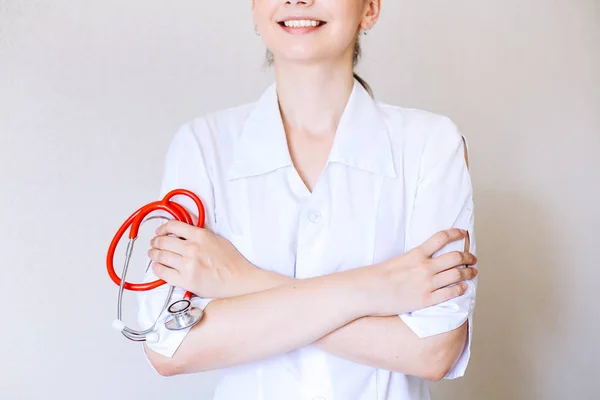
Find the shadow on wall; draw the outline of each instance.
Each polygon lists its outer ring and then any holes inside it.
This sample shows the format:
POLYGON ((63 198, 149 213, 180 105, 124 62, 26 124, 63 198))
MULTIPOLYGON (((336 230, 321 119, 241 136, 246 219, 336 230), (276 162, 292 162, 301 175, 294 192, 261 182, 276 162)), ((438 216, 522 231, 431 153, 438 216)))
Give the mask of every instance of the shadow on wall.
POLYGON ((560 260, 552 257, 558 245, 560 232, 554 231, 550 223, 553 217, 551 210, 545 208, 544 199, 531 197, 526 193, 479 186, 476 191, 476 226, 477 250, 480 268, 477 304, 474 316, 474 328, 471 361, 465 377, 455 381, 444 381, 432 385, 432 395, 437 400, 550 400, 559 394, 550 390, 555 384, 546 382, 540 372, 542 360, 536 356, 561 345, 561 336, 558 316, 563 315, 565 306, 560 300, 561 274, 560 260))

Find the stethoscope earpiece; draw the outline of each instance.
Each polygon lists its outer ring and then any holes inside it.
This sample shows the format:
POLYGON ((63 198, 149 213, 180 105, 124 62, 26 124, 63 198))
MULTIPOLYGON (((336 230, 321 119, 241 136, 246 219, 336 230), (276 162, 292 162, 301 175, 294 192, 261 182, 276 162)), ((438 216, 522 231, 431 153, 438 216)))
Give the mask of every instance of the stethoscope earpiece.
POLYGON ((117 319, 113 321, 112 325, 113 329, 114 329, 121 332, 122 331, 124 330, 125 326, 125 325, 121 320, 117 319))
POLYGON ((149 343, 153 344, 154 343, 158 343, 159 339, 159 334, 156 332, 150 332, 150 333, 146 335, 146 342, 149 343))

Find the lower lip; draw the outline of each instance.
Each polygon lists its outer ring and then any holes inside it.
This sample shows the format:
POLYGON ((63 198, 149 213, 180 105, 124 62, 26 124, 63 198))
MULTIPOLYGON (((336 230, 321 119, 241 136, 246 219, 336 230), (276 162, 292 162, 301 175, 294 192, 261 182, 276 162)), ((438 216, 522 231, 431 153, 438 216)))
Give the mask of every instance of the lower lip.
POLYGON ((291 34, 297 35, 308 34, 314 32, 318 30, 326 24, 321 23, 321 24, 315 27, 309 26, 311 27, 288 27, 284 25, 279 25, 283 28, 282 29, 291 34))

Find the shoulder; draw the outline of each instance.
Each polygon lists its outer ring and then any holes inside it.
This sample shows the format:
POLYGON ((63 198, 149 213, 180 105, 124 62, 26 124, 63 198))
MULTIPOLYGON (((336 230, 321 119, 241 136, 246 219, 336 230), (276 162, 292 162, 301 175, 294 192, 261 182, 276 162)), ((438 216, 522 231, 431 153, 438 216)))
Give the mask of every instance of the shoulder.
POLYGON ((423 109, 404 107, 380 102, 376 102, 385 120, 392 139, 401 139, 416 144, 426 145, 432 140, 436 140, 455 142, 462 140, 463 135, 456 124, 450 117, 423 109))
POLYGON ((208 113, 198 116, 183 124, 177 134, 178 135, 193 137, 202 143, 209 141, 215 142, 226 141, 229 137, 233 138, 241 131, 246 120, 256 105, 256 103, 249 103, 208 113))
POLYGON ((225 157, 227 153, 232 150, 236 141, 243 129, 245 122, 257 103, 248 103, 229 108, 215 111, 200 115, 181 124, 172 137, 170 147, 174 150, 180 150, 188 153, 191 152, 200 151, 203 157, 208 159, 213 158, 216 153, 225 157))
POLYGON ((213 183, 218 182, 224 176, 235 155, 238 141, 248 118, 256 106, 256 102, 254 102, 203 114, 185 122, 172 134, 166 157, 168 166, 187 164, 191 170, 202 164, 208 172, 213 183))
POLYGON ((425 157, 441 157, 460 150, 466 154, 466 138, 457 125, 450 117, 423 109, 404 107, 377 102, 379 108, 385 121, 395 151, 401 151, 406 154, 408 152, 425 157))

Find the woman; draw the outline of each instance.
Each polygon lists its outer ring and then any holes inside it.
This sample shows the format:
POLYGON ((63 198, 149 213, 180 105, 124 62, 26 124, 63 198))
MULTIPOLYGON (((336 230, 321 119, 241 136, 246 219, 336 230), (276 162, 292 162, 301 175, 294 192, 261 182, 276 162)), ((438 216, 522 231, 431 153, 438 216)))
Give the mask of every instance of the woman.
MULTIPOLYGON (((449 118, 423 111, 375 103, 366 84, 353 75, 360 32, 371 30, 379 18, 380 0, 253 0, 255 28, 271 52, 276 80, 257 102, 208 115, 184 125, 174 137, 167 154, 161 193, 183 187, 200 195, 207 210, 205 230, 172 220, 158 228, 148 253, 154 264, 146 280, 160 279, 196 294, 195 303, 205 311, 202 322, 187 331, 171 332, 159 326, 159 342, 144 344, 149 361, 161 375, 167 376, 219 369, 224 373, 215 393, 215 400, 376 399, 429 399, 427 381, 463 376, 468 361, 476 282, 473 229, 473 201, 463 138, 449 118)), ((165 295, 156 290, 143 295, 139 322, 148 327, 162 307, 165 295)), ((181 204, 193 211, 193 204, 182 198, 181 204)))

